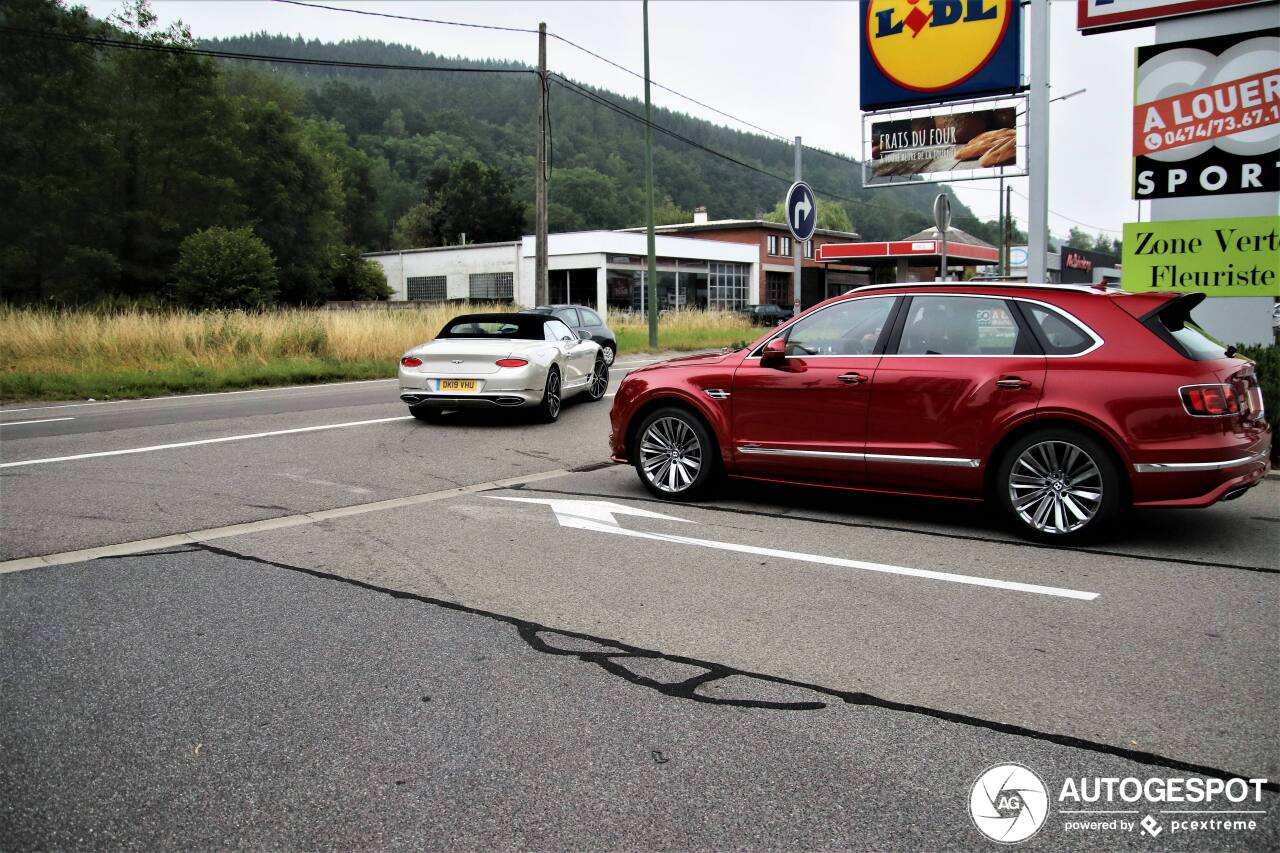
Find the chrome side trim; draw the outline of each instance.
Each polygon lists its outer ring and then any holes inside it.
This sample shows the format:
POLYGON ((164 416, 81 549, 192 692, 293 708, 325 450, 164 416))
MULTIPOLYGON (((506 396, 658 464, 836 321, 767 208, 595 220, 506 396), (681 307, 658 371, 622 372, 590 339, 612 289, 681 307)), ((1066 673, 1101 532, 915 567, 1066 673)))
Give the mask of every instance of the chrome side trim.
POLYGON ((1219 470, 1248 464, 1265 459, 1268 451, 1261 451, 1242 458, 1215 462, 1163 463, 1137 463, 1133 465, 1134 471, 1140 473, 1219 470))
POLYGON ((982 460, 965 458, 899 455, 883 454, 865 454, 866 460, 870 462, 885 462, 915 464, 922 464, 952 467, 979 468, 982 460))
POLYGON ((729 391, 717 388, 710 389, 704 389, 706 394, 713 399, 718 400, 723 400, 728 399, 731 395, 729 391))
POLYGON ((829 451, 801 450, 762 447, 754 445, 738 445, 738 451, 745 454, 768 455, 775 455, 792 457, 815 458, 831 458, 849 461, 861 461, 865 459, 865 454, 857 453, 829 451))
POLYGON ((763 447, 756 445, 738 445, 738 451, 745 454, 768 455, 808 458, 831 458, 849 461, 883 462, 973 468, 980 468, 981 460, 967 458, 876 454, 763 447))

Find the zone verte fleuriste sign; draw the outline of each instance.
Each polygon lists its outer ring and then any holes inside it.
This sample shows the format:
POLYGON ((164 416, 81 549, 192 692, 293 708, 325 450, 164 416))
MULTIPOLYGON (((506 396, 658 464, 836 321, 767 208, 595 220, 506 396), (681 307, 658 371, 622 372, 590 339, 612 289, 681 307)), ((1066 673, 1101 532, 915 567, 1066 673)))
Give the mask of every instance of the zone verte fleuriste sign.
POLYGON ((1280 296, 1280 216, 1253 217, 1125 223, 1123 237, 1122 288, 1132 292, 1164 291, 1185 292, 1202 292, 1210 296, 1280 296))

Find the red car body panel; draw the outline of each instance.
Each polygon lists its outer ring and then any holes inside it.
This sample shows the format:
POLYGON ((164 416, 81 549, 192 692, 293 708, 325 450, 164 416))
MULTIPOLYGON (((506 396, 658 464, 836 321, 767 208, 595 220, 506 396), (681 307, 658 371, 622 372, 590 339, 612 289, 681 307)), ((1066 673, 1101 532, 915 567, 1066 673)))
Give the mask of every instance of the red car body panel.
POLYGON ((1136 506, 1206 506, 1259 481, 1269 469, 1270 435, 1250 361, 1225 357, 1196 361, 1181 354, 1142 323, 1142 319, 1178 297, 1170 294, 1127 294, 1058 286, 974 285, 914 285, 863 289, 820 304, 735 353, 672 360, 633 371, 622 383, 611 410, 613 460, 630 462, 632 433, 643 413, 672 402, 693 407, 712 428, 726 473, 735 477, 971 500, 985 497, 990 467, 998 461, 1002 445, 1023 430, 1040 425, 1070 425, 1093 434, 1110 448, 1136 506), (872 296, 918 296, 931 294, 983 296, 1054 308, 1093 332, 1096 344, 1078 355, 949 356, 880 354, 787 358, 783 365, 763 367, 756 351, 794 324, 836 302, 872 296), (1186 385, 1227 383, 1253 402, 1249 411, 1228 417, 1191 416, 1183 406, 1179 390, 1186 385), (839 378, 859 373, 857 382, 839 378))

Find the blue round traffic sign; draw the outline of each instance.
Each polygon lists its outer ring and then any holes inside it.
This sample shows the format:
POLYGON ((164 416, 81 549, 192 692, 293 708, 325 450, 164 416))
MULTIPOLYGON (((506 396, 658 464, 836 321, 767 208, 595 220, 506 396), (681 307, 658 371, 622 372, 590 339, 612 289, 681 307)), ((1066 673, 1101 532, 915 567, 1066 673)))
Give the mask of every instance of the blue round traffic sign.
POLYGON ((813 236, 817 226, 817 207, 816 198, 810 186, 801 180, 792 185, 787 194, 784 208, 786 213, 788 227, 796 239, 802 242, 810 240, 813 236))

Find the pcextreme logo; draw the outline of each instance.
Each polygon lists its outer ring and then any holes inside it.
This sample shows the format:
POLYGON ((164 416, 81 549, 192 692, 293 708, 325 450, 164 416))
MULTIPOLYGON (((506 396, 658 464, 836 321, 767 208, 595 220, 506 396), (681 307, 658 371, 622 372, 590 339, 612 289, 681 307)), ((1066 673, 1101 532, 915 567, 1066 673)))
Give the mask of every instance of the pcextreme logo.
POLYGON ((883 75, 897 85, 914 92, 939 92, 951 89, 967 81, 983 69, 1000 48, 1014 14, 1013 0, 872 0, 867 3, 863 33, 874 62, 883 75))

